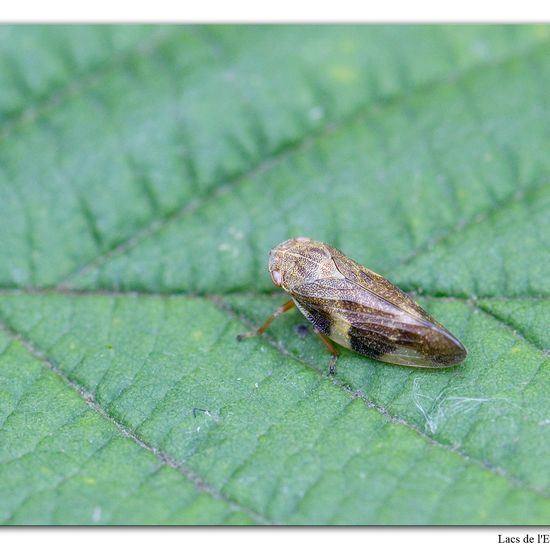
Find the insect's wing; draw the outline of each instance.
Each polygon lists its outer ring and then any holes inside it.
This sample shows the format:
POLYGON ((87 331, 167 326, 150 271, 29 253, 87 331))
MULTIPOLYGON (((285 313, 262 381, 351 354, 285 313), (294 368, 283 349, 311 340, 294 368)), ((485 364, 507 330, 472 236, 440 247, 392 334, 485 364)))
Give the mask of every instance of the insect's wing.
POLYGON ((459 341, 431 317, 408 296, 381 276, 366 269, 332 248, 335 268, 333 276, 318 279, 292 289, 292 296, 297 306, 317 329, 338 343, 361 354, 383 361, 403 365, 425 367, 446 367, 462 361, 467 353, 459 341))
POLYGON ((434 319, 405 293, 382 276, 362 266, 353 260, 344 255, 337 249, 330 247, 333 261, 336 269, 346 280, 354 284, 368 292, 373 294, 402 311, 408 313, 413 317, 417 317, 421 321, 425 322, 427 321, 435 325, 439 325, 434 319))

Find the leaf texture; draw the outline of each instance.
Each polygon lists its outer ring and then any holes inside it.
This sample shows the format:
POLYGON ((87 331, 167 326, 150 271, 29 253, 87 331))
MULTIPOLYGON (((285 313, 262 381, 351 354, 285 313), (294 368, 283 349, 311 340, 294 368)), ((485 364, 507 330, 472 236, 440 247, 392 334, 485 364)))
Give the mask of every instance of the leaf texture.
POLYGON ((0 27, 0 163, 0 522, 13 524, 546 524, 550 516, 548 322, 550 318, 550 111, 546 99, 550 73, 550 27, 539 26, 38 26, 0 27), (464 342, 470 354, 461 367, 432 371, 387 365, 342 350, 335 379, 327 376, 328 358, 320 342, 297 327, 305 321, 296 311, 277 320, 264 337, 239 343, 234 336, 260 323, 285 299, 272 286, 266 267, 269 248, 298 234, 325 241, 400 285, 464 342))

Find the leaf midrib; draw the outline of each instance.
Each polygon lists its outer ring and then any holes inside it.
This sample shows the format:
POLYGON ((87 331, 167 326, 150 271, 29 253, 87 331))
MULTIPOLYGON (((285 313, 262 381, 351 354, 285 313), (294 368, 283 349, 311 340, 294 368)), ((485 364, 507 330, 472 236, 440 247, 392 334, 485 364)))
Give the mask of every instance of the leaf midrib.
MULTIPOLYGON (((14 296, 21 295, 82 297, 91 296, 104 296, 114 298, 143 298, 166 299, 203 299, 213 302, 222 301, 226 298, 247 298, 251 299, 280 297, 282 301, 288 298, 286 294, 278 290, 264 292, 244 291, 229 292, 222 294, 186 292, 177 293, 129 290, 125 291, 105 289, 59 289, 55 287, 28 287, 24 288, 0 287, 0 296, 14 296)), ((546 354, 548 350, 542 347, 528 336, 517 326, 486 308, 478 302, 485 299, 503 301, 532 300, 538 302, 550 300, 548 296, 468 296, 448 295, 408 292, 412 295, 442 302, 452 302, 467 303, 483 314, 496 320, 508 330, 519 336, 531 346, 541 353, 546 354)))

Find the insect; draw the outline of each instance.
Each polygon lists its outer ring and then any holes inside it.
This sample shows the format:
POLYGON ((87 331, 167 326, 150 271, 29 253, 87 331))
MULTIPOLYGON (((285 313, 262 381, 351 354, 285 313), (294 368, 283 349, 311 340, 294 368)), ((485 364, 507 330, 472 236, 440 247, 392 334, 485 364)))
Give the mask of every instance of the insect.
POLYGON ((311 323, 314 329, 332 355, 329 372, 334 375, 338 353, 332 341, 363 355, 385 362, 408 366, 434 368, 453 366, 463 361, 468 353, 459 340, 433 318, 406 294, 386 279, 362 266, 332 246, 304 237, 298 237, 283 242, 271 250, 269 258, 269 269, 273 283, 287 292, 291 299, 276 310, 257 330, 239 335, 238 340, 262 334, 277 317, 296 306, 311 323))

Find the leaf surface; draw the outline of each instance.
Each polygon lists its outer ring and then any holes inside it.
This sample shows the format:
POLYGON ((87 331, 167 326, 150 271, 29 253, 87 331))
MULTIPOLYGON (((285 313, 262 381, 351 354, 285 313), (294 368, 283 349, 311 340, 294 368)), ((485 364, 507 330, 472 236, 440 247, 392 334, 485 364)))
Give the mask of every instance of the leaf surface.
POLYGON ((2 27, 0 59, 9 70, 0 74, 0 255, 0 522, 18 524, 129 523, 424 524, 541 524, 550 518, 548 322, 550 318, 550 112, 546 99, 550 75, 548 26, 280 26, 2 27), (297 311, 278 319, 264 337, 239 343, 235 335, 261 323, 286 297, 273 289, 266 267, 269 248, 298 234, 325 241, 414 294, 421 304, 463 341, 470 355, 456 368, 431 371, 382 364, 341 349, 336 378, 327 377, 328 357, 320 342, 297 327, 305 322, 297 311))

